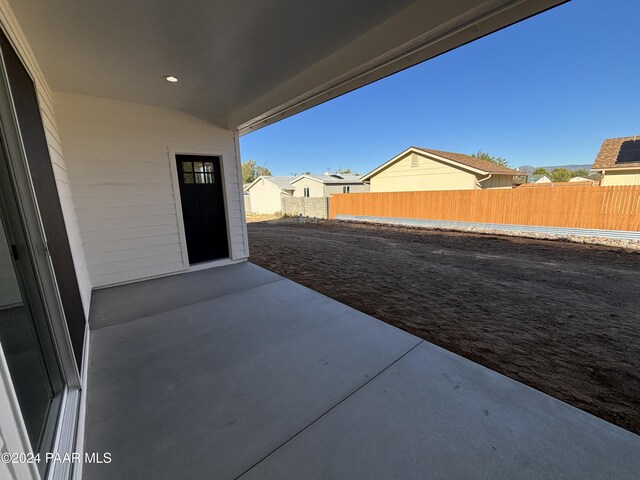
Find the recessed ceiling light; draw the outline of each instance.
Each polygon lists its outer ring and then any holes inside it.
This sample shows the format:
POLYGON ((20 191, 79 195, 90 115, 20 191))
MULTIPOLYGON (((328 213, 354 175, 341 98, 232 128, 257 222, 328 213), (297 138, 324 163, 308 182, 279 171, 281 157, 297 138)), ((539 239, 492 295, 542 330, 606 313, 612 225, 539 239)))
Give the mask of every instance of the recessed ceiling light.
POLYGON ((169 82, 174 83, 178 82, 178 78, 172 75, 166 75, 162 77, 169 82))

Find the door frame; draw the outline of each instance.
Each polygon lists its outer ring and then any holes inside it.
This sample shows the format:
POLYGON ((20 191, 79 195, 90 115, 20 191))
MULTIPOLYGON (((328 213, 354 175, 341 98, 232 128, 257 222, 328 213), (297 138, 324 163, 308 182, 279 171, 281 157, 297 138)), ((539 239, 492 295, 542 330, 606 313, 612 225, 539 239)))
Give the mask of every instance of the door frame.
MULTIPOLYGON (((55 431, 51 450, 62 455, 73 452, 76 446, 76 437, 80 399, 81 378, 66 323, 65 316, 42 221, 36 199, 36 194, 28 164, 6 69, 3 58, 0 62, 0 134, 4 142, 6 165, 9 170, 13 196, 17 205, 22 226, 25 231, 27 244, 32 256, 33 267, 39 284, 43 307, 48 318, 51 334, 64 383, 58 417, 55 422, 55 431)), ((65 478, 73 467, 69 464, 58 464, 52 463, 47 470, 47 478, 65 478)), ((30 70, 22 58, 12 39, 2 24, 2 29, 36 88, 36 83, 30 70)), ((24 422, 21 416, 17 421, 24 430, 24 422)), ((36 91, 36 99, 41 113, 40 102, 36 91)), ((88 329, 84 329, 86 338, 88 329)))
POLYGON ((235 263, 234 259, 235 255, 231 240, 230 203, 228 200, 227 181, 225 167, 225 162, 228 155, 216 149, 209 149, 200 147, 192 148, 188 148, 167 146, 173 190, 175 202, 176 213, 178 221, 178 228, 184 269, 190 271, 202 270, 210 267, 219 266, 235 263), (225 217, 228 249, 229 253, 228 257, 200 263, 194 265, 190 265, 188 255, 185 225, 182 210, 182 203, 177 168, 177 163, 176 155, 191 155, 213 157, 218 157, 220 160, 220 166, 225 217))

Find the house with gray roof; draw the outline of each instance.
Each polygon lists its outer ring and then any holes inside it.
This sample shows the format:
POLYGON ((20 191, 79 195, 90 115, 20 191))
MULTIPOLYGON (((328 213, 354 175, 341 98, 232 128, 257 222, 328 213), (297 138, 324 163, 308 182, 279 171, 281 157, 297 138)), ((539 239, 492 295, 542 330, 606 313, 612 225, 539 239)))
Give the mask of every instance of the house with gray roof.
POLYGON ((340 193, 358 193, 369 192, 369 185, 364 183, 361 176, 357 174, 332 174, 328 173, 321 175, 303 174, 294 179, 290 184, 295 187, 293 197, 328 197, 333 194, 340 193))
POLYGON ((277 212, 284 211, 283 200, 292 197, 315 198, 328 198, 331 194, 365 192, 369 192, 369 185, 363 183, 360 174, 332 174, 328 172, 322 175, 304 174, 297 176, 261 176, 244 188, 245 196, 245 209, 248 213, 259 214, 273 214, 277 212))
POLYGON ((528 179, 527 183, 551 183, 552 181, 550 177, 548 175, 544 174, 533 174, 528 176, 527 181, 528 179))

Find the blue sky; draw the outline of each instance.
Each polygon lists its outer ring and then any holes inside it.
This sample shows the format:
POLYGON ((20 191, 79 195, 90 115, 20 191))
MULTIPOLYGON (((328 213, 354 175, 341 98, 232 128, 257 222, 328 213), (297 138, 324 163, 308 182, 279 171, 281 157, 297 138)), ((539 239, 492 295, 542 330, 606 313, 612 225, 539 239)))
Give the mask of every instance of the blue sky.
POLYGON ((530 165, 591 164, 604 138, 640 134, 640 68, 637 23, 640 16, 640 0, 574 0, 566 4, 321 105, 242 137, 240 141, 243 161, 251 159, 268 166, 275 176, 304 171, 320 173, 326 169, 348 168, 364 174, 411 145, 464 153, 481 150, 507 159, 512 166, 530 165))

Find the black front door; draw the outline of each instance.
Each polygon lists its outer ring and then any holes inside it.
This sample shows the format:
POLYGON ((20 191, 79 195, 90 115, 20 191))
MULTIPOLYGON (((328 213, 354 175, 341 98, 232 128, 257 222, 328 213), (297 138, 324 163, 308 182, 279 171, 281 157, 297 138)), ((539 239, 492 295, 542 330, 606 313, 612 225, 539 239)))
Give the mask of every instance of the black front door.
POLYGON ((189 261, 192 264, 222 258, 229 256, 222 178, 219 157, 195 155, 176 155, 177 166, 184 223, 189 261))

